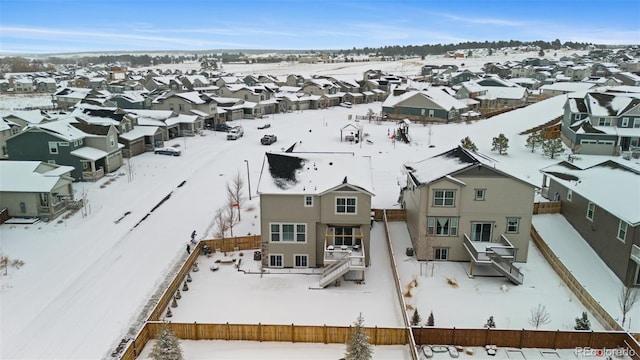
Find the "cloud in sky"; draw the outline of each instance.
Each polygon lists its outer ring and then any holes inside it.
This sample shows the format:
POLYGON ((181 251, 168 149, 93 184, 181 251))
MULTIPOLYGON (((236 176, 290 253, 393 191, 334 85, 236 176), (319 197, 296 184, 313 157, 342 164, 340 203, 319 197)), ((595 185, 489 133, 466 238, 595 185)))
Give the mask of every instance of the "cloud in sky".
POLYGON ((519 40, 553 40, 619 44, 640 43, 640 21, 637 15, 640 11, 640 3, 636 0, 609 0, 606 6, 588 6, 593 0, 584 0, 579 7, 571 0, 504 1, 490 0, 459 0, 455 2, 444 2, 413 0, 342 0, 326 0, 319 2, 284 0, 261 1, 249 0, 226 2, 199 0, 184 0, 178 3, 168 0, 155 0, 152 7, 149 2, 140 0, 113 0, 109 2, 70 0, 0 0, 2 4, 0 15, 0 53, 15 52, 45 53, 54 48, 61 52, 150 50, 264 49, 343 49, 400 45, 416 45, 472 41, 519 40), (613 18, 617 21, 602 21, 613 18))

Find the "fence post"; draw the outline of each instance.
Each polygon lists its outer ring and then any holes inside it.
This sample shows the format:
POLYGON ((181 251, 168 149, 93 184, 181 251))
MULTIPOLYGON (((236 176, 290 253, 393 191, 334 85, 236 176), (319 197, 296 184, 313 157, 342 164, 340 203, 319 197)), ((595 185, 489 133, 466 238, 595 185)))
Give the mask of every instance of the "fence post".
POLYGON ((295 327, 293 323, 291 325, 291 342, 294 343, 295 343, 294 333, 295 327))
POLYGON ((258 338, 259 342, 260 342, 264 341, 262 339, 262 329, 260 321, 258 324, 258 338))
POLYGON ((452 341, 453 339, 452 344, 454 345, 458 345, 457 342, 457 334, 456 329, 457 328, 453 327, 452 332, 452 341))
POLYGON ((375 345, 381 345, 379 344, 378 335, 378 327, 376 326, 374 327, 374 331, 375 337, 374 335, 375 345))
POLYGON ((525 329, 524 328, 521 330, 520 337, 520 347, 521 349, 524 348, 523 341, 525 333, 525 329))
POLYGON ((327 329, 326 324, 323 324, 323 340, 324 344, 327 344, 327 329))
POLYGON ((230 329, 228 321, 226 324, 226 340, 229 341, 230 339, 230 329))
POLYGON ((193 326, 194 336, 195 340, 199 340, 197 325, 197 322, 194 322, 193 326))
POLYGON ((560 330, 558 328, 555 333, 554 340, 554 348, 556 349, 558 348, 557 343, 557 341, 559 333, 560 330))

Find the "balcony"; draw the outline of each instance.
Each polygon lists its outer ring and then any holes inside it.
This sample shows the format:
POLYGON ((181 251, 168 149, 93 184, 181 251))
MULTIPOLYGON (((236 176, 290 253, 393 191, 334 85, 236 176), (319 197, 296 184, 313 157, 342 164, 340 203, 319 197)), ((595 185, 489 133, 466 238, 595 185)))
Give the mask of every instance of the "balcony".
POLYGON ((504 259, 514 261, 516 256, 517 249, 512 245, 504 235, 501 235, 499 243, 489 242, 471 241, 465 233, 464 236, 463 245, 471 256, 474 263, 480 263, 491 264, 492 258, 497 255, 504 259))
POLYGON ((83 171, 82 173, 82 177, 83 181, 95 182, 103 177, 104 177, 104 172, 103 168, 101 168, 94 171, 83 171))
POLYGON ((336 245, 336 238, 342 238, 344 243, 345 235, 337 236, 331 233, 330 229, 327 225, 325 236, 323 262, 325 266, 340 262, 347 259, 352 270, 364 270, 366 266, 365 258, 364 239, 362 234, 358 228, 354 228, 354 234, 350 235, 353 245, 336 245))

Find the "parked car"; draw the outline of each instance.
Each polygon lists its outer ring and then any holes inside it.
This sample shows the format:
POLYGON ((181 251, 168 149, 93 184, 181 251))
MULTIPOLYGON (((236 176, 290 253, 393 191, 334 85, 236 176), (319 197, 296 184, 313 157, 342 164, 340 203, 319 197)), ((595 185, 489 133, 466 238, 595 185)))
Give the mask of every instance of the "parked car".
POLYGON ((267 123, 263 125, 258 127, 258 129, 266 129, 271 127, 272 126, 268 123, 267 123))
POLYGON ((274 135, 264 135, 261 139, 261 144, 264 145, 270 145, 276 142, 277 141, 277 137, 274 135))
POLYGON ((164 148, 156 148, 154 151, 155 154, 170 155, 175 156, 179 156, 181 155, 181 151, 178 149, 171 147, 166 147, 164 148))
POLYGON ((214 131, 218 131, 227 132, 231 130, 233 128, 225 123, 216 123, 214 127, 214 131))
POLYGON ((339 104, 341 106, 347 108, 351 108, 352 106, 353 105, 349 102, 343 102, 339 104))
POLYGON ((243 128, 241 126, 237 126, 232 128, 231 128, 227 134, 227 140, 236 140, 243 136, 244 132, 243 128))

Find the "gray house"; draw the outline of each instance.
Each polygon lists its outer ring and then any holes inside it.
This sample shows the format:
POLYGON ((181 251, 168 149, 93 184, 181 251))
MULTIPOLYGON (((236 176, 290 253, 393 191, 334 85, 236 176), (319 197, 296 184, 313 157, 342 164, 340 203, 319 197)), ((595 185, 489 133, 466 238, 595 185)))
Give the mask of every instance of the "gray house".
POLYGON ((122 165, 122 158, 120 146, 117 141, 117 130, 112 125, 106 134, 88 134, 77 127, 74 119, 66 119, 44 124, 29 126, 22 131, 6 139, 8 155, 11 160, 24 161, 42 161, 50 163, 71 166, 75 168, 70 175, 77 181, 96 181, 108 173, 116 170, 122 165))
POLYGON ((37 161, 0 161, 0 208, 6 208, 10 217, 38 217, 45 220, 52 220, 68 209, 66 201, 73 198, 72 184, 73 179, 70 175, 74 168, 68 166, 63 166, 37 161))
POLYGON ((640 284, 640 171, 625 164, 624 160, 606 160, 593 164, 581 159, 570 162, 561 162, 543 169, 543 193, 550 199, 561 201, 561 213, 624 284, 636 286, 640 284))
POLYGON ((263 248, 263 266, 274 268, 301 268, 326 266, 319 286, 324 287, 351 271, 363 271, 370 262, 369 251, 371 220, 371 198, 373 192, 370 157, 355 157, 353 153, 267 153, 258 186, 260 198, 261 229, 263 248))
POLYGON ((423 121, 431 121, 448 122, 460 119, 460 114, 467 110, 467 105, 450 95, 446 92, 438 88, 431 88, 421 91, 413 90, 397 95, 389 95, 382 105, 382 112, 390 118, 397 119, 409 118, 410 120, 423 121))
POLYGON ((592 91, 583 95, 569 96, 565 104, 562 122, 562 138, 566 145, 576 153, 600 155, 619 155, 623 152, 629 152, 640 157, 640 98, 636 94, 592 91))
POLYGON ((458 147, 419 162, 404 164, 407 174, 406 183, 401 190, 401 203, 407 212, 407 225, 417 260, 470 261, 472 268, 476 264, 492 265, 515 283, 522 283, 522 276, 512 262, 526 262, 527 258, 534 197, 536 186, 506 173, 495 167, 495 163, 485 157, 458 147))

